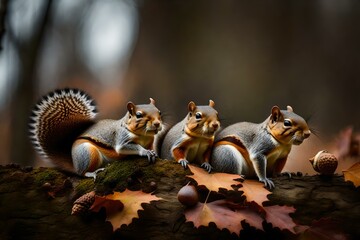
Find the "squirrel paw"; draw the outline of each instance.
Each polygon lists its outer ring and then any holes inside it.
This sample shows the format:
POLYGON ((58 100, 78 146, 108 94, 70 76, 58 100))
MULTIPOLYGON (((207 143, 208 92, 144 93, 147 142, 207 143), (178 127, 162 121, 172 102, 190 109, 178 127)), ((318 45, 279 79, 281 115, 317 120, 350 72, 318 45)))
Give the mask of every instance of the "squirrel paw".
POLYGON ((98 169, 93 172, 86 172, 84 176, 86 177, 90 177, 94 178, 94 182, 95 181, 98 173, 105 170, 105 168, 100 168, 98 169))
POLYGON ((188 160, 184 159, 182 159, 177 162, 179 163, 186 169, 188 164, 189 164, 188 160))
POLYGON ((287 176, 290 180, 292 178, 293 174, 290 172, 282 172, 281 175, 283 176, 287 176))
POLYGON ((150 163, 155 163, 155 162, 157 155, 155 151, 153 150, 147 150, 146 155, 147 156, 150 163))
POLYGON ((211 172, 213 167, 207 162, 203 162, 205 163, 201 164, 202 169, 203 168, 210 173, 211 172))
POLYGON ((276 186, 275 185, 271 179, 267 178, 262 178, 264 179, 259 179, 260 182, 263 182, 266 188, 272 189, 276 186))

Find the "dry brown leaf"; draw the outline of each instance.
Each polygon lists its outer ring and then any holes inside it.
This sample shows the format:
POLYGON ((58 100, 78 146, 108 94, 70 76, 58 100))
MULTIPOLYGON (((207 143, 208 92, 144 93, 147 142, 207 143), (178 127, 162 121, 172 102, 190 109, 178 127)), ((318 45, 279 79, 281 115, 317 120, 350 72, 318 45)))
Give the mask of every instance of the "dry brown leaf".
MULTIPOLYGON (((110 205, 109 208, 113 210, 109 211, 107 209, 107 218, 106 220, 111 222, 114 232, 118 228, 120 228, 123 224, 127 225, 131 223, 134 218, 138 218, 138 211, 143 209, 141 204, 145 203, 149 203, 152 201, 162 200, 154 195, 149 194, 141 191, 131 191, 127 189, 123 192, 114 192, 114 194, 110 194, 104 197, 108 200, 102 202, 106 205, 110 205), (116 211, 116 203, 113 207, 115 201, 122 203, 124 207, 122 211, 116 211)), ((100 202, 102 200, 99 200, 96 206, 93 206, 96 210, 103 207, 100 202)))
POLYGON ((245 209, 237 210, 236 211, 237 213, 245 217, 245 222, 246 222, 252 226, 258 229, 263 230, 262 222, 265 220, 262 217, 253 210, 249 208, 243 208, 245 209))
POLYGON ((253 211, 249 209, 243 209, 234 211, 227 207, 227 203, 226 200, 218 200, 208 203, 199 203, 193 208, 185 210, 185 217, 188 222, 193 222, 195 227, 205 226, 209 226, 209 223, 212 222, 216 224, 217 228, 222 229, 228 229, 232 233, 239 235, 242 228, 241 221, 245 220, 251 225, 260 229, 263 229, 261 224, 263 220, 258 214, 253 211))
POLYGON ((343 171, 344 175, 345 181, 349 181, 353 182, 353 184, 357 187, 359 187, 360 185, 360 162, 358 162, 353 165, 347 170, 343 171))
POLYGON ((234 190, 232 186, 239 186, 242 184, 238 181, 235 181, 235 179, 241 179, 241 176, 236 174, 220 173, 213 173, 209 174, 208 172, 201 168, 190 165, 188 165, 190 170, 193 174, 194 175, 188 175, 187 177, 194 179, 200 186, 205 186, 208 190, 217 192, 221 188, 228 190, 234 190))
POLYGON ((259 205, 262 206, 262 203, 266 201, 268 201, 267 194, 268 196, 271 192, 264 188, 263 182, 262 184, 261 182, 254 180, 245 180, 242 184, 242 188, 238 189, 241 191, 243 191, 247 201, 250 202, 254 201, 255 202, 259 205))
POLYGON ((124 207, 123 203, 120 200, 116 199, 116 195, 114 194, 110 194, 106 196, 99 196, 95 195, 95 200, 89 210, 96 212, 100 211, 102 209, 100 208, 105 208, 107 215, 114 214, 114 213, 122 211, 124 207))
POLYGON ((287 206, 283 206, 275 205, 274 206, 270 206, 264 207, 264 208, 266 212, 266 216, 265 218, 267 222, 272 224, 274 226, 272 227, 277 227, 281 229, 282 230, 286 229, 295 234, 296 234, 294 228, 296 225, 293 221, 289 214, 295 212, 295 208, 287 206))

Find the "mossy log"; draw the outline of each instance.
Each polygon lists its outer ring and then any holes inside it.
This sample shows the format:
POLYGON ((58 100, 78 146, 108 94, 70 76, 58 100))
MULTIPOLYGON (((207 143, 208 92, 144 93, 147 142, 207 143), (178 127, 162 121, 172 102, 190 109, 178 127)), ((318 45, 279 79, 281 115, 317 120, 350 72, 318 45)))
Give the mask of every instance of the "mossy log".
MULTIPOLYGON (((155 164, 149 164, 147 160, 134 158, 113 163, 106 167, 105 171, 99 173, 96 179, 80 177, 76 175, 50 168, 43 168, 21 167, 14 164, 0 167, 0 239, 238 239, 238 236, 226 230, 218 230, 214 224, 209 227, 194 228, 192 223, 186 222, 183 213, 185 207, 180 204, 177 199, 177 192, 190 180, 185 176, 191 174, 189 170, 184 170, 179 164, 169 161, 158 159, 155 164), (127 189, 153 192, 164 200, 142 205, 145 211, 139 211, 139 218, 134 220, 130 225, 122 227, 114 232, 110 223, 105 221, 105 212, 91 213, 78 216, 71 215, 71 210, 73 203, 79 196, 94 190, 100 195, 127 189)), ((339 222, 338 226, 351 239, 360 239, 360 193, 359 188, 355 188, 352 183, 344 182, 343 176, 335 175, 330 177, 314 176, 294 176, 290 178, 284 175, 273 179, 277 187, 269 196, 270 204, 288 205, 296 207, 296 212, 292 216, 295 222, 301 225, 311 225, 314 220, 327 217, 339 222)), ((265 232, 246 228, 240 234, 241 239, 297 239, 302 238, 275 228, 266 228, 265 232)))

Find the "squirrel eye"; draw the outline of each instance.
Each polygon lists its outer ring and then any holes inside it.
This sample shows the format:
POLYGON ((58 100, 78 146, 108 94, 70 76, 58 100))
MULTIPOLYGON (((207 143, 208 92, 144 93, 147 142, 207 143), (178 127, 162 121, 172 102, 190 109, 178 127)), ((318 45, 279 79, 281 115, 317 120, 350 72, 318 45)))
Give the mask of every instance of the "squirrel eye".
POLYGON ((158 112, 161 117, 161 111, 159 109, 159 112, 158 112))
POLYGON ((285 118, 284 122, 284 126, 287 127, 291 127, 292 126, 292 122, 290 120, 286 120, 285 118))
POLYGON ((198 111, 195 115, 195 117, 198 121, 199 120, 202 118, 202 114, 199 112, 198 111))
POLYGON ((143 116, 142 112, 138 111, 136 113, 136 118, 142 118, 143 116))

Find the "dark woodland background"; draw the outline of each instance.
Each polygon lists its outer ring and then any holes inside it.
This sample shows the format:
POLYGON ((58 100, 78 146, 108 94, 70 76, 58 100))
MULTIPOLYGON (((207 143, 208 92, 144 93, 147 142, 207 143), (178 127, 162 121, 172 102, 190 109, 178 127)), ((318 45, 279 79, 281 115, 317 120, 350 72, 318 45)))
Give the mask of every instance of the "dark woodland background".
POLYGON ((273 104, 286 108, 290 104, 297 113, 308 119, 311 126, 317 130, 319 136, 312 136, 300 146, 294 147, 286 168, 291 171, 314 172, 309 167, 307 159, 323 148, 330 148, 337 134, 347 126, 353 126, 356 132, 360 127, 360 80, 360 2, 356 0, 314 0, 308 1, 286 0, 282 1, 196 0, 183 1, 155 0, 106 0, 100 1, 74 0, 0 0, 0 29, 1 39, 0 62, 0 164, 15 162, 24 165, 45 165, 34 153, 27 136, 27 124, 30 110, 39 97, 56 88, 63 87, 76 87, 87 91, 98 103, 101 118, 119 118, 124 114, 126 102, 130 100, 136 103, 148 102, 148 98, 153 97, 170 122, 177 122, 185 116, 188 102, 192 100, 199 104, 207 104, 209 99, 214 100, 221 117, 223 126, 240 121, 262 122, 269 114, 273 104))

